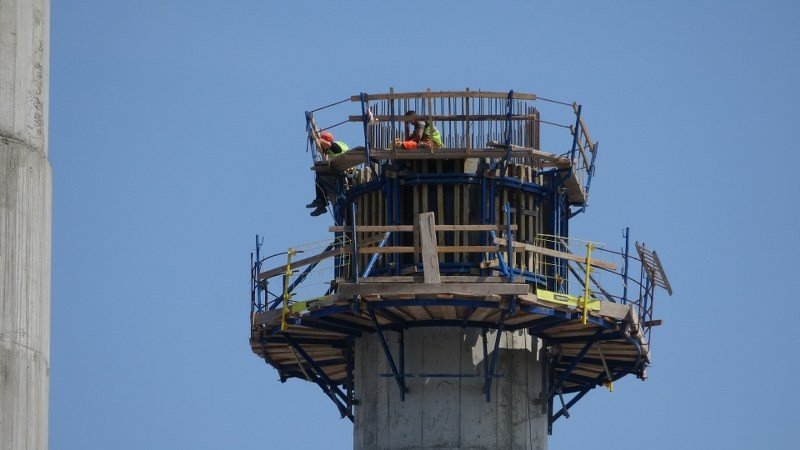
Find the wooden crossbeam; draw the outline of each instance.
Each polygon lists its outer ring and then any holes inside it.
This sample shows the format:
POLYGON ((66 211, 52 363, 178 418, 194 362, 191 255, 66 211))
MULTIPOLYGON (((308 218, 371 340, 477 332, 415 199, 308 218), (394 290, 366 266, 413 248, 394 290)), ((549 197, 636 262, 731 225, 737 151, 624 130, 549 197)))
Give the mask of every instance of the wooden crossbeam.
MULTIPOLYGON (((501 250, 498 246, 437 246, 437 253, 495 253, 501 250)), ((410 246, 389 246, 385 247, 369 247, 359 248, 359 254, 372 254, 379 253, 383 254, 390 253, 417 253, 421 252, 421 248, 410 246)), ((515 248, 514 252, 522 252, 523 248, 515 248)))
MULTIPOLYGON (((371 94, 366 95, 366 101, 386 100, 397 99, 410 99, 421 98, 425 99, 444 98, 486 98, 509 99, 509 92, 464 91, 443 91, 441 92, 418 92, 396 93, 371 94)), ((536 94, 530 94, 514 92, 511 98, 523 100, 537 100, 536 94)), ((361 102, 360 95, 351 96, 351 102, 361 102)))
MULTIPOLYGON (((507 227, 500 225, 435 225, 434 230, 438 232, 463 231, 505 231, 507 227)), ((360 233, 375 232, 409 232, 414 231, 414 225, 378 226, 357 226, 356 231, 360 233)), ((352 232, 353 226, 332 226, 328 228, 330 232, 352 232)), ((517 225, 511 225, 512 232, 517 230, 517 225)))
MULTIPOLYGON (((293 269, 294 269, 315 263, 338 255, 348 254, 353 252, 353 246, 344 246, 346 247, 341 247, 309 257, 297 260, 291 263, 293 269)), ((270 278, 285 273, 286 269, 285 265, 258 274, 258 280, 270 278)), ((380 235, 367 238, 358 243, 359 245, 368 246, 381 241, 384 237, 383 235, 380 235)))
MULTIPOLYGON (((495 120, 498 121, 505 121, 510 118, 505 114, 472 114, 468 116, 460 114, 433 114, 429 115, 422 115, 394 116, 394 120, 409 121, 417 121, 430 120, 443 122, 454 121, 463 122, 469 120, 474 122, 495 120)), ((539 119, 536 114, 516 114, 511 116, 511 120, 516 121, 530 121, 539 119)), ((385 115, 373 115, 375 119, 382 122, 387 122, 391 120, 393 116, 385 115)), ((350 122, 362 122, 363 119, 361 115, 352 115, 347 117, 350 122)))
MULTIPOLYGON (((585 263, 585 257, 571 253, 563 252, 534 245, 520 242, 514 241, 512 246, 516 249, 519 248, 548 256, 565 259, 581 263, 585 263)), ((616 264, 592 258, 591 263, 594 266, 600 267, 612 271, 616 271, 617 267, 616 264)), ((495 243, 499 245, 506 246, 507 242, 505 238, 495 238, 495 243)))
POLYGON ((524 295, 530 293, 530 285, 523 283, 450 283, 432 284, 416 283, 412 284, 402 283, 340 283, 338 293, 342 298, 350 298, 356 295, 368 296, 373 295, 389 296, 396 295, 414 295, 418 297, 422 296, 440 294, 450 294, 476 296, 501 295, 524 295))

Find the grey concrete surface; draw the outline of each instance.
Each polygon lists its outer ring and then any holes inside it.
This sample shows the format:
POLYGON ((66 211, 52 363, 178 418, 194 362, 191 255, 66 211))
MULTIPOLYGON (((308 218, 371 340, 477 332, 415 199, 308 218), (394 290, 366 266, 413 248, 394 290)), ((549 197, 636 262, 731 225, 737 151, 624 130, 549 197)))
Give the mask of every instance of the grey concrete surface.
POLYGON ((47 449, 48 443, 50 324, 51 208, 51 170, 48 160, 49 0, 0 0, 0 449, 47 449))
MULTIPOLYGON (((538 401, 542 390, 543 369, 541 345, 523 331, 502 333, 495 377, 491 388, 492 400, 487 404, 483 391, 483 349, 479 330, 449 327, 408 329, 405 333, 405 372, 414 376, 405 379, 408 390, 404 401, 400 401, 400 392, 394 378, 380 375, 390 374, 391 370, 376 334, 365 335, 356 343, 355 372, 356 399, 361 403, 355 409, 354 449, 530 449, 543 450, 547 448, 547 415, 542 403, 538 401), (435 377, 430 374, 454 374, 481 375, 477 377, 435 377)), ((396 362, 398 358, 399 333, 385 332, 396 362)), ((488 347, 491 359, 496 332, 489 332, 488 347)))

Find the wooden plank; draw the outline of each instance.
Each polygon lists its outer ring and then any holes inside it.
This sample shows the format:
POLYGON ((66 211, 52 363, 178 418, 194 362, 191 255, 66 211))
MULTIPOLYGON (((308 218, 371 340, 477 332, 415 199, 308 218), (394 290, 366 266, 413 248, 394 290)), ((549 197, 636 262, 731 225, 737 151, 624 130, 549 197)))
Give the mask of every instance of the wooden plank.
MULTIPOLYGON (((310 257, 291 262, 293 268, 300 267, 318 262, 331 257, 352 252, 352 247, 342 247, 310 257)), ((263 272, 258 275, 258 279, 261 280, 284 274, 286 271, 286 264, 282 266, 263 272)))
MULTIPOLYGON (((490 276, 478 276, 456 275, 451 276, 442 276, 442 283, 508 283, 508 277, 490 276)), ((522 277, 515 277, 513 282, 524 283, 522 277)))
MULTIPOLYGON (((412 217, 416 217, 423 211, 420 211, 421 185, 411 186, 413 199, 412 212, 412 217)), ((419 235, 415 232, 413 235, 413 245, 418 248, 420 244, 419 243, 419 235)), ((419 256, 416 252, 413 256, 413 262, 415 266, 414 269, 420 263, 419 256)), ((411 162, 414 167, 414 171, 418 173, 419 169, 420 162, 418 161, 411 162)))
POLYGON ((565 180, 564 184, 567 190, 568 199, 570 203, 574 204, 583 205, 586 201, 586 193, 583 188, 580 184, 577 177, 576 173, 572 172, 569 177, 565 180))
MULTIPOLYGON (((453 275, 451 276, 440 276, 442 283, 509 283, 508 277, 495 276, 465 275, 453 275)), ((374 277, 360 278, 358 283, 418 283, 423 281, 422 277, 416 276, 384 276, 380 277, 374 277)), ((515 277, 512 282, 517 283, 524 283, 523 277, 515 277)), ((336 283, 345 283, 349 281, 344 278, 337 278, 336 283)))
POLYGON ((338 294, 345 298, 350 298, 356 295, 381 295, 386 296, 398 294, 410 294, 420 296, 448 293, 459 295, 485 296, 494 294, 499 295, 525 295, 529 293, 530 285, 522 283, 460 283, 424 284, 416 283, 412 284, 398 283, 341 283, 339 287, 338 294))
MULTIPOLYGON (((525 151, 531 153, 525 156, 528 158, 553 163, 564 167, 568 167, 571 165, 571 161, 567 158, 553 153, 545 152, 535 148, 529 147, 523 147, 511 144, 511 151, 525 151)), ((497 148, 506 149, 506 144, 494 141, 489 141, 486 145, 490 148, 497 148)))
POLYGON ((587 125, 586 125, 583 117, 581 117, 580 120, 580 124, 583 131, 584 136, 587 142, 591 148, 591 151, 594 151, 594 145, 591 138, 587 125))
MULTIPOLYGON (((563 252, 542 247, 530 244, 514 241, 513 244, 514 248, 518 248, 553 257, 571 260, 576 262, 583 263, 585 262, 585 258, 579 255, 563 252)), ((592 266, 600 267, 612 271, 616 271, 618 267, 614 263, 603 261, 598 259, 592 258, 592 266)), ((495 243, 502 246, 506 246, 506 238, 495 238, 495 243)))
MULTIPOLYGON (((437 204, 436 213, 440 221, 445 222, 444 205, 444 185, 440 183, 436 185, 436 200, 437 204)), ((436 234, 437 242, 441 242, 445 245, 444 235, 442 231, 436 230, 436 234)), ((441 160, 436 160, 436 170, 439 174, 443 173, 441 160)), ((438 255, 438 261, 442 264, 445 260, 445 255, 443 254, 438 255)))
MULTIPOLYGON (((469 222, 469 212, 471 207, 470 202, 470 195, 469 195, 471 187, 470 185, 463 185, 463 206, 462 210, 463 215, 462 220, 462 226, 468 226, 469 222)), ((465 229, 463 235, 463 245, 470 245, 471 240, 470 237, 470 229, 465 229)), ((465 262, 469 260, 469 256, 464 255, 465 262)), ((464 164, 466 170, 467 161, 465 161, 464 164)))
POLYGON ((385 308, 389 311, 394 313, 402 319, 405 320, 415 320, 415 317, 406 309, 408 308, 398 307, 388 307, 390 308, 385 308))
MULTIPOLYGON (((457 184, 453 184, 453 225, 460 225, 461 210, 460 197, 461 189, 461 185, 457 184)), ((453 245, 457 246, 461 245, 461 231, 456 231, 453 236, 453 245)), ((454 255, 453 262, 457 263, 461 261, 461 254, 458 253, 454 255)))
MULTIPOLYGON (((502 158, 506 156, 506 149, 488 148, 471 149, 468 153, 466 148, 456 148, 444 147, 442 148, 437 148, 435 153, 430 153, 429 149, 416 149, 404 150, 399 153, 389 149, 375 149, 370 152, 371 158, 375 160, 426 160, 449 159, 492 158, 502 158)), ((535 149, 520 148, 511 150, 511 158, 530 158, 542 160, 552 166, 565 168, 571 166, 571 161, 568 159, 551 160, 548 156, 553 154, 535 149)), ((336 168, 338 162, 332 161, 331 166, 336 168)), ((361 163, 364 163, 363 155, 361 163)))
POLYGON ((415 320, 431 320, 432 318, 429 311, 425 308, 421 306, 417 307, 408 307, 407 310, 409 314, 413 316, 415 320))
MULTIPOLYGON (((372 277, 360 278, 359 281, 361 283, 411 283, 418 282, 419 278, 412 276, 392 276, 372 277)), ((337 279, 338 282, 347 282, 347 279, 337 279)))
MULTIPOLYGON (((454 253, 458 252, 465 253, 495 253, 501 250, 499 246, 437 246, 437 253, 454 253)), ((383 254, 388 253, 412 253, 419 252, 420 249, 410 246, 398 246, 396 247, 359 247, 359 254, 370 254, 379 253, 383 254)), ((515 246, 514 251, 517 252, 524 252, 523 248, 515 246)))
POLYGON ((434 231, 435 219, 433 212, 419 214, 418 219, 420 240, 424 282, 432 284, 440 284, 441 280, 439 270, 439 262, 437 248, 437 237, 434 231))
MULTIPOLYGON (((362 233, 387 232, 409 232, 413 231, 414 227, 413 225, 382 226, 377 225, 357 226, 357 232, 362 233)), ((329 232, 352 232, 352 226, 333 226, 329 227, 329 232)))
MULTIPOLYGON (((351 245, 346 247, 342 247, 318 254, 314 256, 294 261, 291 263, 293 269, 314 263, 331 257, 348 253, 352 253, 353 249, 351 245)), ((286 265, 285 265, 260 273, 258 276, 259 279, 264 279, 274 277, 274 276, 284 274, 286 270, 286 265)), ((381 241, 383 238, 382 234, 377 236, 369 237, 364 239, 359 242, 359 250, 363 250, 360 246, 366 246, 374 244, 381 241)))
MULTIPOLYGON (((494 158, 506 157, 506 150, 502 148, 482 148, 478 149, 456 148, 438 148, 433 154, 427 149, 413 149, 400 152, 390 149, 374 149, 370 151, 370 156, 373 161, 388 160, 427 160, 450 159, 466 159, 479 157, 494 158)), ((320 174, 327 174, 340 173, 357 166, 366 162, 366 155, 363 147, 358 147, 327 161, 319 161, 310 169, 320 174)), ((569 159, 558 157, 552 153, 541 151, 537 149, 520 147, 516 149, 512 148, 510 157, 538 160, 543 162, 542 167, 549 166, 564 168, 570 167, 572 163, 569 159)))
POLYGON ((601 301, 599 314, 603 316, 612 317, 619 320, 626 320, 628 316, 632 314, 632 309, 631 305, 625 305, 617 303, 606 301, 601 301))
MULTIPOLYGON (((426 92, 388 93, 366 95, 366 101, 404 99, 464 98, 487 98, 508 99, 510 93, 506 92, 474 91, 448 91, 432 92, 428 91, 426 92)), ((536 94, 530 94, 514 92, 511 98, 522 100, 537 100, 536 94)), ((361 102, 360 95, 351 96, 351 102, 361 102)))
MULTIPOLYGON (((467 116, 462 114, 442 114, 418 115, 402 116, 402 120, 417 121, 428 121, 451 122, 463 122, 467 120, 467 116)), ((477 121, 503 121, 510 120, 506 114, 479 114, 470 116, 470 120, 477 121)), ((511 121, 528 121, 535 117, 535 115, 529 114, 515 114, 510 117, 511 121)), ((380 122, 390 122, 391 116, 387 115, 374 115, 373 117, 380 122)), ((348 122, 362 122, 362 116, 360 115, 348 115, 348 122)))

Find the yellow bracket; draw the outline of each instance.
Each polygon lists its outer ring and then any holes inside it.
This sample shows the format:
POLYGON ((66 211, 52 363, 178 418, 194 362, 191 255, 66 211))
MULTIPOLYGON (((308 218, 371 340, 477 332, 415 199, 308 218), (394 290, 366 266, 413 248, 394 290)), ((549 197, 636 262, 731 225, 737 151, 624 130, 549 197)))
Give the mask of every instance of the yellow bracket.
POLYGON ((582 323, 585 324, 587 323, 588 315, 588 305, 590 297, 590 283, 591 261, 591 254, 593 246, 591 242, 587 242, 586 247, 587 245, 585 264, 584 294, 582 301, 583 303, 583 314, 582 323))
POLYGON ((572 309, 576 309, 585 305, 588 311, 600 311, 600 300, 595 298, 589 298, 588 302, 585 302, 583 297, 581 297, 549 291, 538 288, 536 294, 538 299, 551 303, 562 305, 572 309))
POLYGON ((289 306, 289 311, 292 313, 300 313, 317 306, 323 302, 332 299, 336 297, 336 295, 327 295, 313 298, 306 300, 294 302, 289 306))
POLYGON ((610 391, 608 392, 613 392, 614 390, 614 386, 613 382, 607 381, 603 383, 604 387, 605 387, 610 391))
POLYGON ((293 248, 289 248, 287 252, 287 259, 286 270, 283 279, 283 301, 281 319, 281 330, 283 331, 287 328, 286 321, 287 314, 289 313, 289 303, 293 295, 289 293, 289 281, 292 273, 291 262, 292 256, 296 254, 296 252, 293 248))

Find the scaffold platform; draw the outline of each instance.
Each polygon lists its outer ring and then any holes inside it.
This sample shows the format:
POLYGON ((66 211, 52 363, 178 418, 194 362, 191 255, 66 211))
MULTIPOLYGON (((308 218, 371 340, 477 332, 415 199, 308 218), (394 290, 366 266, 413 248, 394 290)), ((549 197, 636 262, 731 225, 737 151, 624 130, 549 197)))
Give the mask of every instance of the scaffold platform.
POLYGON ((402 335, 407 330, 420 327, 456 327, 479 330, 483 339, 484 365, 474 373, 439 375, 484 377, 488 402, 500 340, 489 346, 486 333, 517 332, 540 339, 546 347, 548 373, 543 396, 548 405, 550 425, 568 412, 584 395, 597 386, 613 387, 613 382, 629 374, 645 380, 650 358, 651 328, 662 323, 653 317, 655 289, 673 292, 657 253, 637 242, 631 250, 628 229, 624 233, 624 248, 616 252, 599 243, 569 237, 569 219, 586 211, 598 148, 587 129, 580 105, 514 92, 465 92, 435 92, 363 94, 306 113, 308 144, 314 158, 312 169, 318 186, 325 191, 333 224, 330 238, 262 257, 263 239, 256 237, 256 249, 251 258, 251 349, 277 370, 282 382, 294 377, 316 383, 335 404, 342 416, 352 418, 356 397, 353 377, 354 341, 365 335, 378 335, 397 386, 406 392, 402 335), (321 132, 356 123, 363 130, 363 144, 330 159, 316 154, 321 132), (443 145, 412 149, 398 148, 397 141, 407 138, 408 123, 436 124, 443 145), (565 132, 562 151, 542 151, 542 125, 565 132), (317 125, 322 112, 349 104, 360 109, 361 114, 337 113, 330 116, 337 124, 323 129, 317 125), (565 109, 571 123, 543 119, 539 104, 565 109), (297 293, 316 275, 320 280, 308 295, 297 293), (391 352, 388 336, 400 341, 400 351, 391 352))

